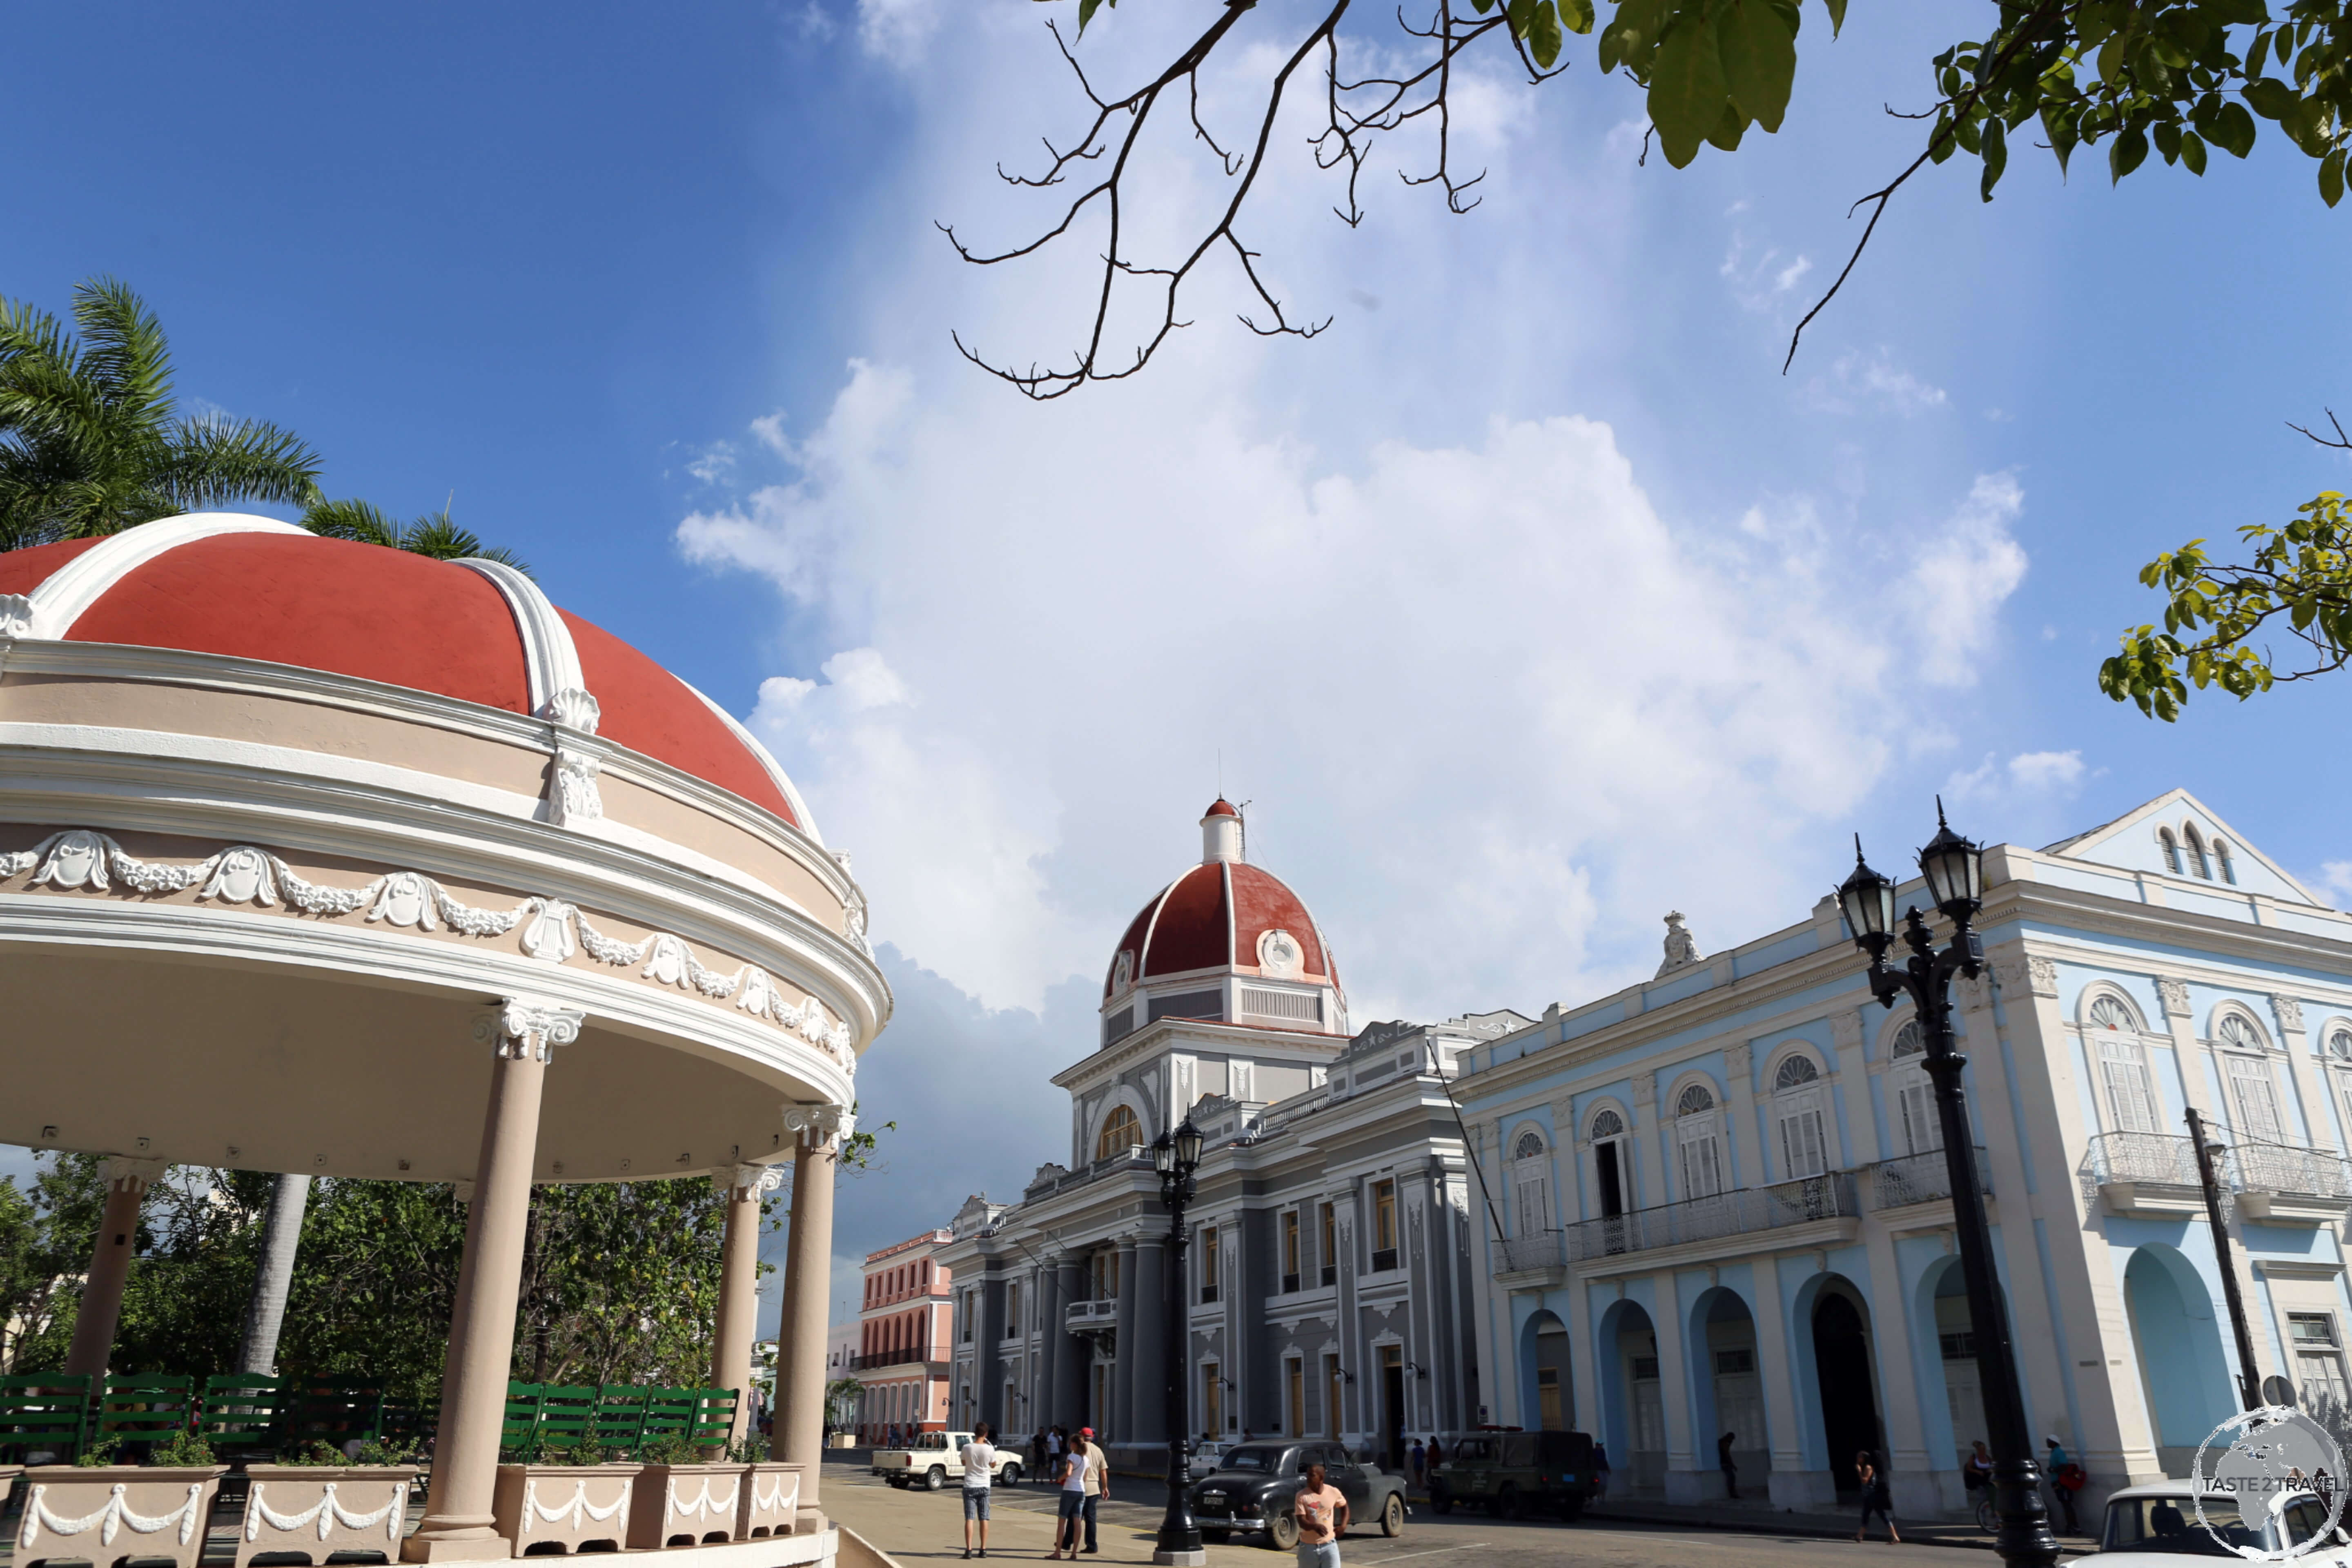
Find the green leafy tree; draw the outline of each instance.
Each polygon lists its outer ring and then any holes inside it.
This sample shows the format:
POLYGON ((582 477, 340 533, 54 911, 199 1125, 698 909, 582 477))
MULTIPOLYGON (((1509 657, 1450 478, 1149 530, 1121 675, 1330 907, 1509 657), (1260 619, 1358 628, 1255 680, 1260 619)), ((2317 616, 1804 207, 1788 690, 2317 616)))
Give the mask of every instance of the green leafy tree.
POLYGON ((0 549, 108 534, 156 519, 245 500, 307 506, 319 499, 317 458, 297 437, 271 424, 213 414, 178 415, 168 342, 159 321, 126 284, 100 277, 77 285, 72 314, 79 339, 53 315, 0 297, 0 549))
MULTIPOLYGON (((1848 20, 1848 0, 1820 0, 1825 27, 1805 35, 1801 0, 1433 0, 1412 13, 1345 0, 1263 10, 1252 0, 1226 0, 1177 52, 1120 90, 1099 89, 1055 28, 1085 100, 1067 136, 1050 140, 1043 166, 1001 174, 1014 185, 1054 192, 1055 205, 1030 239, 998 250, 974 249, 946 230, 966 260, 993 266, 1033 256, 1068 234, 1102 248, 1088 330, 1070 361, 1044 366, 992 359, 957 337, 968 359, 1035 398, 1137 374, 1180 325, 1179 295, 1196 269, 1214 258, 1234 266, 1257 302, 1243 322, 1260 334, 1313 337, 1328 321, 1293 317, 1265 281, 1242 233, 1286 99, 1305 96, 1317 163, 1345 181, 1341 221, 1360 222, 1360 183, 1376 143, 1392 132, 1422 132, 1424 149, 1403 172, 1407 184, 1438 186, 1456 214, 1475 206, 1482 173, 1458 170, 1450 134, 1452 97, 1469 62, 1484 56, 1540 85, 1583 58, 1640 91, 1658 151, 1681 168, 1710 146, 1731 153, 1751 130, 1777 132, 1799 84, 1800 36, 1835 35, 1848 20), (1156 125, 1213 161, 1226 184, 1210 216, 1161 252, 1136 237, 1168 231, 1137 220, 1155 178, 1196 182, 1164 161, 1134 156, 1156 125), (1201 117, 1198 72, 1216 58, 1239 58, 1262 84, 1236 124, 1215 127, 1201 117), (1132 339, 1112 321, 1142 323, 1132 339)), ((1922 126, 1910 160, 1853 205, 1870 212, 1852 256, 1792 336, 1789 349, 1846 279, 1895 193, 1920 170, 1963 154, 1979 164, 1980 195, 1990 201, 2016 137, 2047 145, 2062 172, 2083 149, 2100 149, 2116 182, 2158 158, 2201 176, 2215 149, 2243 159, 2265 120, 2313 162, 2318 196, 2332 207, 2343 197, 2352 129, 2352 0, 1982 0, 1980 26, 1925 62, 1917 84, 1891 83, 1870 97, 1911 100, 1900 116, 1922 126)), ((1100 15, 1106 0, 1078 0, 1079 33, 1100 15)))

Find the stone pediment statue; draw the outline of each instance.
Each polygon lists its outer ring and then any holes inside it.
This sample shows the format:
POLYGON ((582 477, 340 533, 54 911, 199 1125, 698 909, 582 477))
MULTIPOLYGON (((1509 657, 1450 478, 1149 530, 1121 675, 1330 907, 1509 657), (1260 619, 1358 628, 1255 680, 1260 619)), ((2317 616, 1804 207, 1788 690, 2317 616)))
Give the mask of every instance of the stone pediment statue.
POLYGON ((1667 931, 1664 942, 1664 958, 1655 976, 1661 978, 1676 970, 1697 963, 1700 955, 1695 938, 1684 925, 1685 916, 1679 911, 1671 911, 1664 917, 1667 931))
POLYGON ((1057 1163, 1049 1161, 1039 1167, 1027 1186, 1031 1189, 1056 1180, 1069 1173, 1066 1167, 1057 1163))

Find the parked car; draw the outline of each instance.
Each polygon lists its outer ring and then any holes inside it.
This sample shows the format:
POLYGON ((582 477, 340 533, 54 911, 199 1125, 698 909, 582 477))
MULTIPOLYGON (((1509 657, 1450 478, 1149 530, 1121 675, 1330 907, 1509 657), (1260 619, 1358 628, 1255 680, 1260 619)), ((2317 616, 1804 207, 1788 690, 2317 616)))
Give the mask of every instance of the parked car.
POLYGON ((1218 1467, 1223 1456, 1234 1446, 1231 1441, 1213 1439, 1198 1439, 1188 1445, 1188 1479, 1198 1480, 1214 1471, 1218 1467))
POLYGON ((1221 1543, 1235 1533, 1262 1533, 1266 1546, 1287 1552, 1297 1547, 1299 1530, 1291 1507, 1309 1464, 1323 1464, 1328 1483, 1342 1490, 1355 1528, 1377 1523, 1385 1537, 1401 1535, 1407 1512, 1402 1479, 1354 1462, 1339 1442, 1311 1441, 1255 1442, 1233 1446, 1220 1456, 1216 1468, 1190 1488, 1191 1508, 1205 1542, 1221 1543))
POLYGON ((1506 1431, 1475 1434, 1460 1440, 1429 1484, 1431 1507, 1442 1515, 1457 1506, 1482 1506, 1498 1518, 1520 1518, 1538 1511, 1553 1513, 1570 1522, 1581 1516, 1593 1476, 1591 1438, 1585 1433, 1559 1431, 1506 1431))
MULTIPOLYGON (((973 1439, 971 1432, 932 1431, 918 1434, 912 1447, 876 1449, 871 1459, 872 1473, 899 1489, 918 1485, 928 1490, 940 1490, 950 1480, 961 1481, 965 1472, 961 1449, 973 1439)), ((997 1446, 992 1473, 993 1484, 1017 1485, 1024 1472, 1018 1452, 1009 1447, 997 1446)))
MULTIPOLYGON (((2237 1559, 2261 1552, 2284 1555, 2326 1529, 2329 1507, 2309 1492, 2287 1493, 2270 1501, 2263 1518, 2242 1518, 2236 1497, 2210 1491, 2203 1496, 2205 1526, 2200 1525, 2189 1481, 2174 1479, 2120 1489, 2109 1495, 2100 1531, 2098 1551, 2086 1560, 2105 1568, 2161 1568, 2183 1554, 2237 1559)), ((2344 1568, 2352 1563, 2352 1543, 2340 1530, 2333 1542, 2306 1551, 2294 1561, 2319 1568, 2344 1568)))

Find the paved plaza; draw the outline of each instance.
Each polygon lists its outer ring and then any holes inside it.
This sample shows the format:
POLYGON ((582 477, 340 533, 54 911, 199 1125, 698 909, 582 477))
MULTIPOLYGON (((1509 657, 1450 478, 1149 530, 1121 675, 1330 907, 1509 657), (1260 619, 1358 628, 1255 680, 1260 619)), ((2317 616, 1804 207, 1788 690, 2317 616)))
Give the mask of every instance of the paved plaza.
MULTIPOLYGON (((1937 1542, 1855 1544, 1811 1535, 1785 1535, 1588 1521, 1570 1527, 1549 1521, 1506 1523, 1463 1512, 1441 1519, 1416 1506, 1402 1538, 1386 1540, 1376 1530, 1350 1531, 1341 1545, 1346 1568, 1370 1568, 1410 1562, 1443 1568, 1451 1557, 1466 1568, 1549 1568, 1570 1563, 1606 1568, 1731 1568, 1749 1564, 1812 1565, 1826 1560, 1864 1568, 1928 1559, 1958 1568, 1995 1563, 1990 1552, 1953 1557, 1938 1548, 1962 1544, 1946 1528, 1937 1542)), ((961 1509, 958 1491, 899 1491, 845 1464, 829 1464, 824 1484, 824 1507, 835 1519, 904 1565, 961 1557, 961 1509)), ((1149 1564, 1165 1496, 1160 1484, 1115 1475, 1115 1498, 1100 1510, 1098 1563, 1149 1564)), ((1055 1497, 1042 1486, 1000 1489, 993 1502, 991 1558, 1042 1559, 1051 1546, 1055 1497)), ((1211 1568, 1279 1568, 1290 1558, 1247 1542, 1208 1547, 1211 1568)))

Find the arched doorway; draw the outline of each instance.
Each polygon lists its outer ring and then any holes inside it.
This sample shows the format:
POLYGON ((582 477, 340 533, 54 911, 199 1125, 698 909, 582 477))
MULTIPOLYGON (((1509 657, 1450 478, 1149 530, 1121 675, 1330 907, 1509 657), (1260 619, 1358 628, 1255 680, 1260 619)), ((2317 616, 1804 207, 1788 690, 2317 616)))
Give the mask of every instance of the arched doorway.
POLYGON ((1613 1489, 1664 1490, 1666 1438, 1656 1331, 1648 1312, 1637 1302, 1628 1300, 1615 1302, 1602 1314, 1597 1331, 1597 1352, 1613 1489))
POLYGON ((1574 1406, 1570 1381, 1568 1328, 1554 1312, 1540 1309, 1532 1313, 1522 1327, 1519 1361, 1523 1373, 1521 1425, 1541 1430, 1568 1430, 1573 1424, 1574 1406))
POLYGON ((1769 1443, 1759 1373, 1757 1330, 1747 1301, 1733 1289, 1717 1286, 1701 1292, 1692 1302, 1689 1320, 1696 1461, 1703 1468, 1720 1464, 1720 1439, 1731 1436, 1730 1456, 1738 1476, 1760 1495, 1770 1468, 1769 1443))
POLYGON ((1827 1465, 1840 1496, 1859 1495, 1854 1460, 1858 1450, 1882 1450, 1866 1309, 1848 1283, 1838 1279, 1823 1286, 1814 1301, 1811 1327, 1827 1465))
MULTIPOLYGON (((1923 1412, 1926 1439, 1932 1468, 1956 1470, 1965 1466, 1977 1440, 1989 1440, 1973 1317, 1966 1290, 1965 1274, 1957 1257, 1946 1257, 1931 1264, 1921 1276, 1916 1298, 1916 1321, 1929 1329, 1944 1395, 1942 1410, 1949 1430, 1939 1435, 1934 1407, 1923 1412)), ((2005 1290, 2000 1292, 2004 1312, 2007 1309, 2005 1290)))
POLYGON ((2158 1454, 2167 1474, 2183 1474, 2207 1433, 2235 1412, 2229 1365, 2210 1292, 2201 1276, 2178 1249, 2161 1244, 2135 1248, 2125 1270, 2125 1298, 2138 1359, 2143 1389, 2158 1454))

